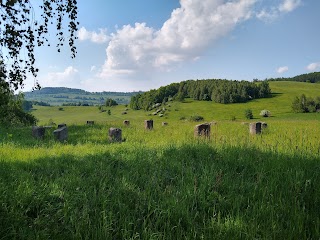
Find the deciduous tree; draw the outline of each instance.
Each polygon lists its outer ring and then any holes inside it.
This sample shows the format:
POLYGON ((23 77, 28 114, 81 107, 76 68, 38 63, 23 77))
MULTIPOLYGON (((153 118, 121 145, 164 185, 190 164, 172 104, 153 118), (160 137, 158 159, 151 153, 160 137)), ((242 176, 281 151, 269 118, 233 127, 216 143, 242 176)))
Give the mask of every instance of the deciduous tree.
MULTIPOLYGON (((53 34, 50 27, 52 24, 56 30, 57 43, 56 48, 59 53, 67 38, 71 53, 71 57, 74 58, 76 54, 75 39, 77 38, 76 33, 78 29, 79 22, 77 22, 77 0, 43 0, 39 6, 35 3, 39 1, 21 0, 0 0, 0 114, 0 123, 8 120, 12 123, 19 121, 24 124, 36 122, 33 116, 24 114, 22 110, 22 101, 18 101, 13 91, 23 87, 28 73, 32 75, 36 78, 39 70, 36 66, 35 48, 40 47, 45 45, 50 46, 49 37, 49 30, 51 37, 53 34), (67 29, 67 36, 63 29, 67 29), (40 11, 40 16, 35 15, 40 11)), ((34 89, 41 89, 39 84, 36 80, 34 89)))

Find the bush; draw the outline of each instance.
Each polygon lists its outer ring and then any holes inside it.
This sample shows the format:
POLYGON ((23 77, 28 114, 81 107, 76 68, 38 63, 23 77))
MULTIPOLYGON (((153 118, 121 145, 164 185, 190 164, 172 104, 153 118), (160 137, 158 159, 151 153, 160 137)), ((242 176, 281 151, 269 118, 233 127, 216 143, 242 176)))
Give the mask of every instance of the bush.
POLYGON ((196 122, 204 120, 205 119, 201 116, 197 115, 194 115, 190 117, 189 120, 191 121, 195 121, 196 122))
POLYGON ((260 112, 260 116, 265 117, 270 117, 271 116, 271 112, 267 110, 263 110, 260 112))
POLYGON ((307 96, 303 94, 299 97, 295 97, 295 98, 292 103, 292 110, 297 113, 301 113, 316 112, 320 109, 320 97, 317 97, 314 99, 310 97, 305 97, 307 96))
POLYGON ((110 98, 109 97, 106 101, 106 104, 104 104, 108 107, 115 106, 119 104, 114 100, 110 98))
POLYGON ((245 111, 245 115, 246 119, 253 119, 253 114, 251 109, 246 109, 245 111))

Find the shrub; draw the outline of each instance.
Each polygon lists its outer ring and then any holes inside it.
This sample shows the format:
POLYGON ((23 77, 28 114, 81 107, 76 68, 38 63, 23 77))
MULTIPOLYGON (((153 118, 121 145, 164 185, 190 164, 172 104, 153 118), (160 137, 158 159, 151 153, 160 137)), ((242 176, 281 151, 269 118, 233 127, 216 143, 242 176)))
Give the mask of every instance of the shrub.
POLYGON ((271 112, 267 110, 262 110, 259 115, 263 117, 270 117, 271 116, 271 112))
POLYGON ((106 101, 105 105, 108 107, 115 106, 119 104, 114 100, 110 98, 109 97, 106 101))
POLYGON ((201 116, 197 115, 192 115, 194 116, 190 116, 189 120, 191 121, 195 121, 196 122, 204 120, 205 119, 201 116))
POLYGON ((253 119, 253 114, 251 109, 246 109, 245 111, 245 115, 246 119, 253 119))

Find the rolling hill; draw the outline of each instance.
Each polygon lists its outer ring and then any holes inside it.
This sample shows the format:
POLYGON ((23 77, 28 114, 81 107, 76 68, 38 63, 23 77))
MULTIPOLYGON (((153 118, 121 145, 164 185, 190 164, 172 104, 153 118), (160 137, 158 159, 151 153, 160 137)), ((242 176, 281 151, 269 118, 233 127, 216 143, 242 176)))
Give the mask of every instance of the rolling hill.
POLYGON ((34 101, 47 103, 51 105, 73 105, 81 103, 87 105, 99 105, 105 103, 105 100, 108 98, 114 99, 117 103, 122 104, 128 104, 131 97, 139 92, 89 92, 81 89, 77 89, 62 87, 46 87, 39 90, 27 92, 24 92, 25 100, 30 101, 34 101))

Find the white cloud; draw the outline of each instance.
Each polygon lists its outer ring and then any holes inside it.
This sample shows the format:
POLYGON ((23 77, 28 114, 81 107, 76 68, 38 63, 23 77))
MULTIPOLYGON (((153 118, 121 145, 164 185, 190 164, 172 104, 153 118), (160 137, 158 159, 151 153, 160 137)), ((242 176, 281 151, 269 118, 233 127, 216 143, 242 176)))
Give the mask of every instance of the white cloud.
POLYGON ((289 70, 288 66, 282 66, 284 67, 280 67, 277 69, 277 73, 281 74, 287 72, 289 70))
POLYGON ((317 62, 309 64, 306 68, 308 69, 306 70, 313 71, 317 71, 315 70, 320 69, 320 62, 317 62))
MULTIPOLYGON (((277 5, 271 6, 267 9, 263 9, 257 4, 261 0, 180 0, 180 7, 173 10, 169 19, 165 21, 160 29, 155 29, 149 26, 145 23, 136 23, 133 25, 125 25, 119 28, 107 38, 109 40, 106 50, 106 59, 104 64, 100 69, 97 77, 104 79, 124 79, 123 77, 128 76, 132 79, 140 79, 136 76, 144 76, 152 74, 158 71, 170 72, 182 63, 191 61, 198 60, 206 50, 210 48, 220 39, 224 37, 240 24, 254 17, 260 19, 269 21, 277 18, 282 14, 292 11, 301 5, 301 0, 281 0, 277 5)), ((83 28, 83 38, 89 39, 91 35, 83 28)), ((288 68, 278 69, 281 73, 288 71, 288 68)))
POLYGON ((268 21, 273 21, 277 18, 279 17, 279 13, 277 9, 276 8, 272 8, 274 9, 268 10, 264 9, 257 13, 256 12, 256 17, 261 20, 263 21, 270 22, 268 21))
POLYGON ((281 12, 290 12, 297 8, 300 4, 301 6, 301 0, 284 0, 282 4, 279 5, 278 10, 281 12))
POLYGON ((263 9, 256 13, 256 17, 261 20, 266 21, 272 21, 278 18, 281 14, 290 12, 294 10, 302 4, 301 0, 282 0, 282 1, 277 7, 273 6, 269 7, 271 8, 267 10, 265 9, 263 9))
POLYGON ((81 27, 78 32, 78 37, 80 41, 90 40, 91 41, 95 43, 104 43, 108 42, 110 38, 107 34, 107 30, 105 29, 99 29, 99 31, 98 33, 93 31, 87 31, 85 27, 81 27))
POLYGON ((72 66, 68 66, 63 72, 49 72, 41 81, 41 85, 44 87, 49 87, 49 86, 53 87, 57 87, 62 85, 68 87, 72 87, 76 86, 80 79, 79 72, 77 69, 72 66))
POLYGON ((198 58, 204 51, 222 37, 229 33, 237 25, 248 19, 252 16, 252 10, 256 0, 239 0, 235 1, 215 0, 180 0, 181 7, 173 10, 170 18, 163 24, 162 28, 158 30, 148 27, 146 23, 137 23, 133 26, 129 25, 124 26, 111 35, 111 39, 106 50, 107 58, 99 77, 107 78, 117 74, 131 74, 139 72, 151 71, 155 69, 167 70, 173 67, 174 65, 184 61, 191 61, 198 58))

